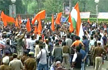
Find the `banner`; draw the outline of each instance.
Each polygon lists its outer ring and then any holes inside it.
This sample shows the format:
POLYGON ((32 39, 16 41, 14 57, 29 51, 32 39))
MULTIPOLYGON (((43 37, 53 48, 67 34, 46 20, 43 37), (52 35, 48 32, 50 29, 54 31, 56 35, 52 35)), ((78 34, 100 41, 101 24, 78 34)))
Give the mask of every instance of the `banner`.
POLYGON ((80 12, 80 17, 83 18, 90 18, 90 12, 80 12))
POLYGON ((108 19, 108 12, 99 12, 98 17, 96 18, 103 19, 108 19))

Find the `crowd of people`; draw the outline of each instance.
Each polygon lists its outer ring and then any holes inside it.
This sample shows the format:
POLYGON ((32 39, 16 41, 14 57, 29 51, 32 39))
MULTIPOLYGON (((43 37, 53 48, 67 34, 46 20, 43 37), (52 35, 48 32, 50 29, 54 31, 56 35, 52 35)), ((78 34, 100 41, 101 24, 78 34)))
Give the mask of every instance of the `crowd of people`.
POLYGON ((23 22, 20 27, 20 28, 15 27, 15 25, 13 24, 9 25, 6 27, 0 26, 0 70, 72 70, 70 69, 77 70, 85 70, 86 68, 86 66, 93 65, 95 70, 101 70, 102 66, 103 63, 104 65, 104 59, 107 55, 108 49, 107 41, 108 43, 108 34, 107 36, 108 30, 108 25, 104 23, 98 24, 97 24, 94 22, 90 24, 86 22, 81 22, 83 23, 83 27, 84 35, 81 39, 80 37, 75 35, 75 30, 71 34, 69 31, 69 25, 67 22, 60 25, 56 25, 55 30, 56 31, 51 31, 51 22, 44 23, 43 21, 43 25, 41 34, 36 33, 35 35, 34 32, 34 28, 32 25, 32 30, 29 32, 28 33, 23 22))

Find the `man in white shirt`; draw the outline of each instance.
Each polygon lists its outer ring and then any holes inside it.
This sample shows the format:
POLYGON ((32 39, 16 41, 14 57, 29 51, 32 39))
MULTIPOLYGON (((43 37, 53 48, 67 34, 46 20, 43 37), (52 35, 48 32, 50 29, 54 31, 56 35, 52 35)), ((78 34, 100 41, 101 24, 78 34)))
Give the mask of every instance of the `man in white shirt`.
POLYGON ((95 40, 94 42, 93 37, 91 37, 89 45, 89 52, 94 46, 95 40))
POLYGON ((43 70, 48 70, 47 61, 47 51, 43 48, 44 46, 45 45, 41 44, 38 46, 40 47, 40 51, 38 55, 37 53, 37 59, 39 59, 38 70, 40 70, 45 69, 43 70))
POLYGON ((30 35, 27 35, 27 37, 25 41, 27 51, 29 52, 30 50, 30 45, 29 45, 31 38, 30 40, 30 35))
POLYGON ((34 52, 35 41, 36 41, 34 38, 34 36, 31 36, 31 39, 29 44, 30 46, 30 51, 33 52, 34 52))

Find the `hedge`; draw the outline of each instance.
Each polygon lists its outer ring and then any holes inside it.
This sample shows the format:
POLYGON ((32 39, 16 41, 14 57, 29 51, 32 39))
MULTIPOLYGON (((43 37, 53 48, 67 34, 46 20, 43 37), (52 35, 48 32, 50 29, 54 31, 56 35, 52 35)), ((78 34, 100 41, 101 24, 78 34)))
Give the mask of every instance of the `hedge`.
MULTIPOLYGON (((108 19, 98 19, 99 24, 100 23, 103 22, 108 23, 108 19)), ((89 18, 90 22, 96 22, 97 20, 97 18, 89 18)), ((48 17, 44 20, 47 21, 51 21, 51 17, 48 17)), ((81 19, 81 21, 87 21, 89 19, 81 19)))
MULTIPOLYGON (((108 19, 98 19, 98 23, 105 22, 103 23, 108 23, 108 19)), ((97 20, 97 18, 89 18, 90 22, 96 22, 97 20)), ((80 19, 83 21, 87 21, 89 19, 80 19)))

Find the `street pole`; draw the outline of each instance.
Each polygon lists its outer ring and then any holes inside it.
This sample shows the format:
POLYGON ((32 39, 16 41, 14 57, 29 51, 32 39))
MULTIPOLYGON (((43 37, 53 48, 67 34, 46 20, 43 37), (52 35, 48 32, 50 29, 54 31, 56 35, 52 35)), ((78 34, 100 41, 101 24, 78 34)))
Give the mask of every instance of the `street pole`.
POLYGON ((65 13, 65 2, 63 2, 63 16, 65 13))
POLYGON ((98 24, 98 3, 96 6, 96 10, 97 22, 98 24))
POLYGON ((72 4, 71 0, 69 0, 69 11, 71 12, 72 7, 71 9, 71 2, 72 4))
POLYGON ((98 6, 99 0, 95 0, 96 6, 96 14, 97 20, 96 20, 98 24, 98 6))

